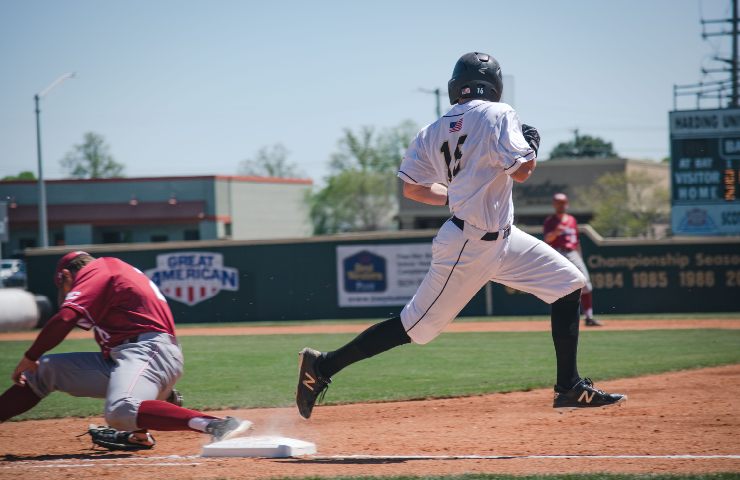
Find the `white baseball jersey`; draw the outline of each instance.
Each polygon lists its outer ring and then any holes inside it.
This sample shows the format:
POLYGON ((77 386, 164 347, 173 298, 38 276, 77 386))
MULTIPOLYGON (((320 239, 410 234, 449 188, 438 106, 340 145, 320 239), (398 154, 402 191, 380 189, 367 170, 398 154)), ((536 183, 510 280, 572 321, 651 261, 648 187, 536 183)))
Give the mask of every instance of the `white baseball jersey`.
POLYGON ((473 100, 454 107, 442 118, 421 130, 407 151, 398 174, 406 182, 424 185, 439 183, 448 186, 450 210, 455 216, 484 231, 491 232, 501 230, 513 222, 512 181, 509 175, 517 170, 522 163, 535 158, 535 153, 523 137, 518 116, 512 107, 504 103, 489 102, 481 100, 473 100))
POLYGON ((451 221, 444 223, 434 240, 432 248, 433 258, 429 271, 414 296, 401 312, 401 320, 408 335, 415 343, 422 344, 431 341, 452 321, 475 294, 490 280, 536 295, 548 304, 584 286, 585 279, 572 263, 545 243, 513 226, 512 180, 509 175, 517 170, 523 163, 535 159, 535 153, 524 139, 518 117, 512 107, 502 103, 473 100, 452 108, 448 114, 421 130, 406 152, 398 175, 404 182, 428 186, 437 183, 447 185, 451 212, 465 223, 462 229, 451 221), (482 240, 487 233, 498 232, 496 241, 482 240))

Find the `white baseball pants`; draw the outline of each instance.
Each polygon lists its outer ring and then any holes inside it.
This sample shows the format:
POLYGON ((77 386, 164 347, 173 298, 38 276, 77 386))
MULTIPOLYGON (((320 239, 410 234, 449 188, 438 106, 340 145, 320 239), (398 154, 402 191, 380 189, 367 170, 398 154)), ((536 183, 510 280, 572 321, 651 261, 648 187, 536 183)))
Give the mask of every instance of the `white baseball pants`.
POLYGON ((432 251, 433 257, 430 269, 414 296, 401 312, 401 319, 407 333, 414 343, 425 344, 437 337, 454 319, 475 294, 490 280, 534 295, 549 304, 585 285, 585 278, 571 262, 544 242, 512 226, 510 237, 493 241, 479 240, 484 233, 466 224, 464 231, 449 220, 441 228, 433 241, 432 251))

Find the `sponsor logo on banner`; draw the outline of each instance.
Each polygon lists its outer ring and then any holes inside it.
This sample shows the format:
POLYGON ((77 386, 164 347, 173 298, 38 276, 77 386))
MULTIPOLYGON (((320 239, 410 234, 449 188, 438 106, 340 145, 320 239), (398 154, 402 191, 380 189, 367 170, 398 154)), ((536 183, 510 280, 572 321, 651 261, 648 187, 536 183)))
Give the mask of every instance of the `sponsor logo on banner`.
POLYGON ((146 271, 146 275, 156 284, 165 296, 191 306, 213 297, 223 290, 232 291, 237 291, 239 287, 239 274, 238 269, 223 265, 223 254, 210 252, 178 252, 157 255, 157 267, 146 271))
POLYGON ((344 288, 346 292, 356 293, 363 292, 384 292, 387 288, 387 270, 385 258, 365 250, 357 253, 346 258, 343 263, 344 271, 344 288))
POLYGON ((686 212, 680 223, 680 228, 682 232, 713 232, 718 228, 712 218, 706 210, 701 208, 694 208, 686 212))
POLYGON ((336 245, 336 279, 338 307, 360 307, 403 306, 411 299, 430 268, 432 255, 430 242, 422 243, 389 244, 375 245, 368 244, 344 245, 336 245))

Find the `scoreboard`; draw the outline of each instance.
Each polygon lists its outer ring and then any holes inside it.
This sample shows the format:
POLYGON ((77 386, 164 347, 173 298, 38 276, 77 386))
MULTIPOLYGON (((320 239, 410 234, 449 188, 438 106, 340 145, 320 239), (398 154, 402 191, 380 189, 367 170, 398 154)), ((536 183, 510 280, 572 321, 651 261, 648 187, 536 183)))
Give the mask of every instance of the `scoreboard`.
POLYGON ((671 223, 674 234, 705 235, 725 235, 740 234, 740 109, 718 109, 712 110, 675 111, 669 113, 671 148, 671 223))

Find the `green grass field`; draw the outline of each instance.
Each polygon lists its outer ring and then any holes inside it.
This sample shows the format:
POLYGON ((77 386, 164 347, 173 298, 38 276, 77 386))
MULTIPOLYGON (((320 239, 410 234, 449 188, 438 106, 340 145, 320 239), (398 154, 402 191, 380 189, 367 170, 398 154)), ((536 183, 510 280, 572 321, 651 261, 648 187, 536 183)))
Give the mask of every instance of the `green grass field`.
MULTIPOLYGON (((339 403, 462 396, 550 387, 554 380, 554 353, 549 333, 530 332, 526 333, 447 333, 425 346, 407 345, 354 365, 337 375, 325 399, 326 403, 339 403)), ((305 345, 324 350, 336 348, 351 339, 353 335, 306 335, 181 337, 186 360, 185 375, 178 385, 189 407, 203 409, 285 406, 292 404, 297 373, 297 352, 305 345)), ((594 378, 597 383, 603 380, 740 362, 740 330, 654 330, 650 331, 584 331, 581 336, 579 369, 582 375, 594 378)), ((18 418, 51 418, 69 416, 98 416, 102 409, 102 400, 75 398, 55 392, 30 412, 18 418)), ((30 342, 0 342, 0 371, 4 372, 0 389, 8 388, 10 373, 30 342)), ((93 351, 98 347, 90 340, 66 340, 54 352, 93 351)))

